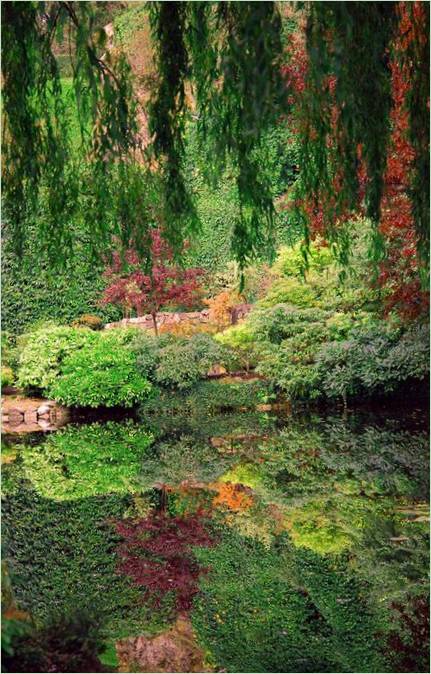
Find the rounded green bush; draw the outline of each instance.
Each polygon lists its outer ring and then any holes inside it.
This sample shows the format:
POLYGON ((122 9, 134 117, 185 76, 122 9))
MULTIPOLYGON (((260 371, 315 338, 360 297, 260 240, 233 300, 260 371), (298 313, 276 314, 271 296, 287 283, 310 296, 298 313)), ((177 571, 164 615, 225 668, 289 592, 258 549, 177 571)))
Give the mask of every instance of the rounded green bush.
POLYGON ((85 345, 77 351, 70 353, 63 361, 60 374, 52 382, 48 388, 48 395, 61 403, 70 406, 93 407, 112 407, 117 406, 130 407, 143 400, 149 395, 153 386, 137 371, 135 355, 115 337, 101 334, 95 342, 85 345))

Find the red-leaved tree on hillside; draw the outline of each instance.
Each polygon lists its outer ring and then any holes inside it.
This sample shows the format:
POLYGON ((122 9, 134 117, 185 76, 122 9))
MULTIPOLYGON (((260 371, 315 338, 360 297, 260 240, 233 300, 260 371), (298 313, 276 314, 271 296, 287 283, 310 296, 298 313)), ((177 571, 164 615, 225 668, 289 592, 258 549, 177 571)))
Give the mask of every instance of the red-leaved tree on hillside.
POLYGON ((137 253, 133 250, 128 250, 123 258, 119 253, 114 253, 112 262, 103 274, 109 284, 105 290, 101 300, 102 304, 117 304, 128 310, 135 309, 138 316, 148 313, 152 315, 155 334, 158 335, 157 316, 162 307, 175 304, 191 307, 199 300, 202 291, 199 279, 204 272, 197 268, 184 269, 174 263, 172 247, 164 240, 160 229, 153 229, 151 233, 151 260, 149 269, 144 270, 137 253))

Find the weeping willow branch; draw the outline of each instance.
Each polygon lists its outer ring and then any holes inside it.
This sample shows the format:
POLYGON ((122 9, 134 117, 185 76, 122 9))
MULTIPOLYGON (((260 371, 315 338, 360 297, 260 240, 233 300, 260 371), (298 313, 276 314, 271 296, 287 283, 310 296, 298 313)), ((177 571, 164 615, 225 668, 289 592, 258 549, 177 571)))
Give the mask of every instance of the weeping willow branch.
MULTIPOLYGON (((280 2, 148 2, 158 77, 149 108, 149 123, 153 172, 136 164, 136 109, 129 67, 123 56, 111 62, 108 56, 101 58, 105 33, 96 30, 91 2, 13 2, 2 3, 3 39, 3 184, 4 210, 10 236, 19 250, 25 240, 27 220, 43 213, 41 243, 57 261, 72 244, 67 222, 78 214, 87 224, 92 246, 104 248, 115 233, 128 247, 133 237, 144 252, 147 229, 156 222, 163 226, 174 248, 180 251, 185 237, 199 228, 193 198, 185 176, 185 142, 192 115, 195 120, 209 179, 216 181, 228 166, 236 181, 240 214, 233 230, 233 251, 242 267, 271 243, 274 211, 272 190, 265 170, 262 148, 268 129, 289 118, 288 87, 281 77, 283 54, 280 2), (73 84, 81 131, 81 151, 72 148, 58 67, 51 42, 66 28, 72 36, 73 84)), ((307 49, 309 66, 301 108, 302 124, 301 184, 306 195, 325 202, 328 221, 335 222, 341 209, 356 208, 360 197, 358 165, 360 159, 366 169, 365 200, 367 214, 375 221, 379 219, 390 131, 391 87, 389 60, 399 28, 399 2, 296 2, 307 15, 307 49)), ((429 135, 427 101, 429 88, 428 3, 411 3, 413 37, 403 55, 411 73, 411 87, 408 99, 411 143, 415 151, 415 164, 410 183, 419 246, 423 259, 427 264, 429 181, 429 135), (424 4, 425 27, 414 7, 424 4)), ((334 229, 332 235, 344 248, 345 232, 334 229)))

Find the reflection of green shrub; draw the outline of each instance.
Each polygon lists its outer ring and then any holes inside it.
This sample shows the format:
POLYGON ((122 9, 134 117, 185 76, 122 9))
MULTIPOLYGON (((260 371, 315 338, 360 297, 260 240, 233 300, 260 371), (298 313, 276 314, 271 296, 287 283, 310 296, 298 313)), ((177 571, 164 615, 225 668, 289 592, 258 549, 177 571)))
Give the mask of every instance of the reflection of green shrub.
POLYGON ((305 672, 380 671, 383 664, 376 641, 369 637, 377 631, 378 623, 361 597, 366 584, 355 581, 348 569, 345 559, 325 559, 307 550, 296 550, 291 548, 284 537, 279 537, 272 546, 267 547, 254 540, 245 539, 232 530, 223 532, 221 543, 213 548, 197 550, 196 554, 200 563, 210 566, 210 573, 200 580, 201 592, 195 600, 191 619, 200 641, 209 652, 216 667, 236 672, 305 672))
POLYGON ((82 498, 107 493, 126 493, 136 489, 135 479, 152 440, 152 436, 140 426, 130 423, 107 422, 103 425, 96 423, 80 427, 69 427, 50 436, 42 447, 28 447, 22 451, 23 468, 25 477, 30 480, 37 492, 45 497, 58 500, 82 498))
POLYGON ((64 360, 61 366, 61 373, 48 388, 49 396, 66 405, 72 406, 93 407, 104 406, 108 407, 119 406, 130 407, 147 397, 152 389, 151 384, 137 372, 135 355, 119 342, 117 338, 102 335, 96 342, 85 345, 78 351, 71 352, 64 360))
POLYGON ((233 461, 232 457, 227 457, 219 454, 217 450, 204 442, 197 442, 195 437, 183 435, 179 438, 174 440, 162 442, 154 446, 151 453, 142 464, 140 472, 140 484, 145 489, 150 489, 157 483, 166 484, 176 486, 183 482, 195 483, 210 482, 219 477, 233 461))
POLYGON ((100 620, 101 632, 105 638, 119 638, 142 634, 143 626, 148 633, 163 629, 167 616, 165 602, 159 612, 152 611, 142 602, 140 590, 131 586, 127 579, 116 573, 117 559, 115 554, 118 538, 109 522, 121 519, 133 502, 131 496, 118 494, 102 495, 62 501, 43 498, 34 491, 27 482, 20 481, 18 489, 6 495, 3 502, 2 531, 4 539, 4 555, 8 559, 16 600, 19 606, 31 614, 38 628, 49 623, 53 613, 95 612, 100 620))
POLYGON ((203 381, 197 383, 192 390, 179 392, 174 395, 168 391, 161 391, 159 397, 146 400, 140 405, 141 414, 158 414, 162 409, 165 413, 190 415, 209 414, 222 410, 239 409, 237 408, 251 409, 273 397, 270 388, 265 381, 257 381, 233 383, 221 383, 217 381, 203 381))
POLYGON ((268 548, 257 541, 243 538, 232 530, 224 533, 221 543, 213 549, 195 551, 200 563, 210 567, 211 572, 200 581, 201 591, 194 603, 191 619, 200 641, 210 653, 217 669, 235 672, 317 672, 331 671, 325 641, 325 624, 317 617, 314 605, 304 593, 293 587, 286 579, 286 562, 276 547, 268 548))
POLYGON ((7 657, 2 659, 2 671, 60 672, 87 671, 98 672, 103 671, 97 654, 104 648, 100 634, 97 614, 73 612, 66 615, 52 616, 48 624, 39 630, 33 629, 25 634, 17 636, 14 640, 14 653, 7 657))

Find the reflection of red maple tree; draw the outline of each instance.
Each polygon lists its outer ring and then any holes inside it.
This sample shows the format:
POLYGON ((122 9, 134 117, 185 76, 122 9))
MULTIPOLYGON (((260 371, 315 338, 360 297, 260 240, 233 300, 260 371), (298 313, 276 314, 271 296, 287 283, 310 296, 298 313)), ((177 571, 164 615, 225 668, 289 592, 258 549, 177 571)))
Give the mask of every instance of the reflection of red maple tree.
POLYGON ((145 587, 145 596, 157 606, 168 592, 173 591, 176 596, 176 607, 178 611, 190 610, 193 598, 198 590, 197 581, 200 574, 207 570, 200 567, 191 550, 192 546, 210 546, 214 542, 206 529, 205 520, 198 514, 181 517, 171 517, 163 513, 156 513, 144 519, 136 520, 126 520, 116 523, 116 530, 124 538, 118 550, 120 560, 119 571, 130 577, 136 585, 145 587))
MULTIPOLYGON (((421 20, 422 13, 426 11, 421 1, 412 3, 414 22, 411 13, 403 1, 398 4, 399 20, 399 35, 394 44, 394 53, 399 55, 391 61, 393 107, 391 113, 391 131, 384 182, 379 230, 383 237, 386 249, 386 257, 380 265, 378 284, 388 292, 387 309, 396 308, 405 318, 413 318, 428 309, 428 294, 422 291, 419 279, 419 265, 416 234, 411 199, 408 195, 415 156, 414 150, 409 140, 409 129, 410 121, 406 103, 411 87, 411 76, 408 59, 403 59, 403 54, 407 53, 412 41, 419 42, 424 39, 423 28, 427 23, 421 20)), ((299 109, 306 85, 307 65, 304 29, 293 33, 291 37, 288 62, 284 68, 287 84, 292 92, 291 103, 299 109)), ((340 223, 352 217, 352 213, 340 203, 335 204, 343 176, 336 175, 329 195, 322 195, 320 203, 315 204, 314 199, 304 202, 303 207, 309 221, 311 235, 324 234, 327 214, 337 212, 340 223)), ((359 198, 363 196, 367 177, 361 157, 361 148, 357 147, 359 198)), ((300 115, 296 121, 298 133, 302 133, 308 120, 300 115)), ((327 85, 331 93, 337 81, 333 76, 328 76, 327 85)), ((332 111, 333 134, 336 128, 337 110, 334 104, 332 111)), ((364 210, 359 202, 356 213, 361 214, 364 210)))
POLYGON ((200 299, 201 289, 198 279, 203 274, 203 270, 195 268, 189 269, 183 269, 174 263, 172 250, 168 243, 164 240, 160 229, 153 229, 151 233, 151 261, 149 270, 144 271, 135 250, 127 250, 124 261, 119 253, 114 253, 111 265, 106 269, 104 276, 110 285, 105 289, 101 302, 105 304, 118 304, 129 309, 134 308, 138 316, 146 312, 150 313, 153 319, 155 333, 158 334, 157 315, 163 306, 178 304, 185 306, 192 306, 200 299))

